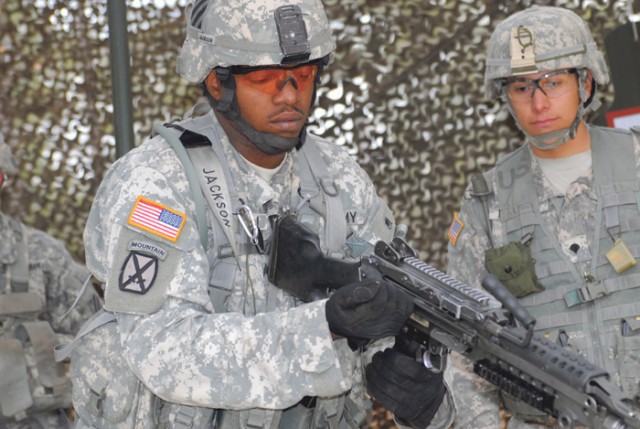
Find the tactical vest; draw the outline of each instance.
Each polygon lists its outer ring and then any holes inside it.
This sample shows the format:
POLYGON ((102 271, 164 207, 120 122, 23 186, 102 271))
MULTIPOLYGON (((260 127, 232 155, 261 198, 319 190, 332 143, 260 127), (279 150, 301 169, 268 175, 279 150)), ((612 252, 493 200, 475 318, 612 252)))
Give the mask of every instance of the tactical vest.
POLYGON ((40 412, 69 408, 71 404, 71 387, 64 365, 55 362, 53 354, 55 343, 55 332, 48 322, 36 318, 46 310, 45 304, 38 293, 29 290, 29 259, 27 243, 27 231, 23 224, 11 219, 9 224, 18 240, 17 245, 17 257, 14 263, 0 265, 0 423, 18 421, 40 412))
POLYGON ((633 138, 630 132, 590 127, 594 179, 597 201, 594 207, 595 227, 593 231, 584 231, 588 236, 589 248, 575 247, 577 261, 573 262, 561 248, 558 237, 554 236, 543 220, 531 169, 530 152, 524 146, 496 164, 494 186, 499 219, 491 221, 502 224, 508 242, 519 241, 527 234, 532 233, 531 254, 535 264, 535 274, 545 290, 519 299, 537 320, 536 331, 573 349, 612 374, 614 379, 626 393, 633 397, 639 393, 640 362, 631 357, 640 355, 640 332, 638 318, 640 314, 640 267, 636 265, 618 275, 604 255, 613 245, 613 238, 622 238, 636 259, 640 259, 640 182, 637 176, 633 138))

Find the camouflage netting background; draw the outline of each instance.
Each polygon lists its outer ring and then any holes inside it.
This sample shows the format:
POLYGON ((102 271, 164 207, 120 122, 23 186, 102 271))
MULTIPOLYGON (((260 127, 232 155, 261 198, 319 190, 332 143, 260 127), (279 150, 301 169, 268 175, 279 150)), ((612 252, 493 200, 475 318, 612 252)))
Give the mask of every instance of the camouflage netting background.
MULTIPOLYGON (((409 239, 425 259, 441 269, 445 266, 446 232, 469 175, 493 164, 497 156, 519 144, 518 134, 504 110, 484 101, 481 87, 485 45, 495 22, 533 2, 413 0, 325 0, 338 45, 336 59, 325 75, 311 129, 345 146, 369 172, 400 221, 410 225, 409 239)), ((0 128, 22 162, 20 174, 3 191, 1 209, 63 240, 79 259, 83 259, 82 231, 94 192, 115 154, 113 133, 106 0, 0 0, 0 128)), ((185 83, 174 72, 176 54, 182 44, 184 19, 182 13, 184 1, 139 0, 127 2, 132 70, 133 109, 136 145, 148 135, 154 122, 180 115, 197 99, 198 89, 185 83)), ((598 41, 625 20, 627 1, 582 1, 543 2, 572 8, 588 20, 598 41)), ((605 100, 612 101, 612 88, 605 88, 605 100)))
MULTIPOLYGON (((535 2, 459 0, 325 0, 338 45, 336 59, 326 72, 311 130, 344 145, 372 176, 382 196, 388 201, 400 221, 410 226, 409 238, 423 258, 439 268, 445 268, 447 235, 450 220, 470 175, 491 166, 499 155, 519 145, 518 133, 504 110, 483 100, 482 80, 485 45, 496 21, 535 2)), ((20 173, 2 190, 2 210, 63 240, 78 259, 83 259, 82 230, 96 188, 115 155, 112 115, 106 0, 0 0, 0 129, 22 162, 20 173)), ((187 110, 198 97, 198 88, 186 84, 174 73, 175 59, 183 38, 183 0, 138 0, 127 2, 136 144, 142 141, 156 121, 164 121, 187 110)), ((603 36, 626 21, 627 1, 560 0, 537 2, 571 8, 586 19, 602 49, 603 36)), ((613 101, 613 85, 602 90, 606 109, 613 101)))

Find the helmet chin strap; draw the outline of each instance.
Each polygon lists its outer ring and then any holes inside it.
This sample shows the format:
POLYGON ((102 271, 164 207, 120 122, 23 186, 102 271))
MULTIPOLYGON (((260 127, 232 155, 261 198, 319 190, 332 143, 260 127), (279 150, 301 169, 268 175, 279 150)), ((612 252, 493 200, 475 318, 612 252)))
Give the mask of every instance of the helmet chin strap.
POLYGON ((271 155, 286 152, 303 143, 306 136, 306 124, 302 129, 298 137, 294 138, 285 138, 269 133, 258 131, 246 121, 242 118, 236 96, 235 85, 235 81, 230 74, 226 75, 219 73, 220 81, 224 87, 223 98, 219 101, 215 100, 210 94, 205 85, 203 85, 203 90, 204 94, 211 106, 232 122, 237 131, 242 134, 260 150, 265 153, 271 155))
POLYGON ((595 97, 588 96, 585 89, 586 73, 579 72, 579 93, 580 103, 574 119, 570 127, 534 136, 525 131, 520 124, 515 114, 511 100, 507 96, 503 96, 507 103, 508 110, 514 119, 518 128, 523 132, 527 141, 538 149, 543 151, 552 150, 557 148, 568 141, 574 139, 576 135, 578 127, 586 110, 586 104, 595 97))

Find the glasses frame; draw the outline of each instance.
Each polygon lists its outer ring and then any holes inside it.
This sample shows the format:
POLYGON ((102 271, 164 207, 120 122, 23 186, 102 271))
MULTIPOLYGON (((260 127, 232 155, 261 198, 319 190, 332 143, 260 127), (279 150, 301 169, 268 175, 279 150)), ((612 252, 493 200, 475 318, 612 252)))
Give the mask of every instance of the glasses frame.
POLYGON ((235 65, 229 67, 231 74, 242 75, 261 70, 279 69, 288 70, 292 70, 300 67, 309 66, 319 66, 322 61, 320 60, 315 60, 307 62, 297 64, 283 65, 271 65, 253 66, 235 65))
POLYGON ((507 86, 513 83, 529 83, 533 84, 533 90, 531 93, 531 98, 532 100, 536 90, 539 89, 545 96, 550 97, 545 91, 539 83, 544 80, 557 75, 568 74, 574 74, 578 77, 578 72, 576 68, 572 68, 570 69, 557 70, 547 73, 540 77, 536 79, 534 79, 519 77, 506 78, 502 80, 502 90, 505 95, 513 102, 524 102, 524 100, 514 100, 512 96, 510 96, 507 90, 507 86))
POLYGON ((304 67, 315 67, 313 74, 313 78, 307 82, 299 80, 294 74, 284 78, 281 82, 274 81, 275 87, 269 90, 260 89, 261 85, 248 84, 253 86, 265 93, 274 96, 279 93, 287 82, 291 81, 293 86, 297 91, 307 87, 307 85, 314 85, 318 83, 322 68, 322 60, 314 60, 306 63, 291 65, 279 65, 257 66, 232 66, 228 68, 231 75, 237 75, 244 76, 251 73, 263 70, 271 70, 292 71, 304 67))

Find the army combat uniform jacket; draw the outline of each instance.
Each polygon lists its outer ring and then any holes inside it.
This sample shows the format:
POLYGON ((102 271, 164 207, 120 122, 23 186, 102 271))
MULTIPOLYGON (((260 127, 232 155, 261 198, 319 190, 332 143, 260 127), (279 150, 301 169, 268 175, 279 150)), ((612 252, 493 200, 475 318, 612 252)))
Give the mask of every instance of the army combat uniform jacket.
POLYGON ((265 249, 272 239, 268 217, 290 211, 298 213, 298 219, 318 233, 323 250, 336 256, 355 258, 370 250, 370 243, 392 237, 396 225, 386 205, 378 197, 368 176, 343 149, 309 134, 301 150, 290 151, 270 182, 265 181, 232 147, 211 110, 204 116, 183 121, 177 128, 206 136, 222 168, 202 168, 212 204, 207 205, 207 243, 200 242, 194 198, 184 168, 167 140, 157 135, 118 160, 108 172, 96 196, 85 231, 87 262, 90 271, 105 284, 105 307, 118 321, 115 336, 89 335, 90 341, 101 346, 81 344, 76 355, 72 355, 72 368, 79 382, 74 381, 74 403, 85 426, 124 427, 125 420, 134 427, 180 427, 180 420, 189 419, 189 407, 167 409, 168 402, 215 410, 213 426, 237 427, 288 427, 286 410, 302 405, 314 409, 324 401, 323 416, 314 416, 315 425, 361 425, 368 404, 363 394, 360 358, 347 345, 345 340, 332 341, 325 315, 325 300, 303 304, 267 281, 268 252, 259 253, 237 217, 249 207, 258 226, 265 249), (326 234, 328 198, 339 198, 340 218, 330 220, 343 234, 339 248, 327 249, 331 236, 326 234), (317 156, 325 167, 326 178, 313 178, 306 157, 317 156), (117 346, 121 353, 106 364, 94 355, 117 346), (299 190, 311 181, 321 182, 313 196, 299 190), (231 228, 235 242, 235 253, 220 228, 231 228), (133 377, 120 376, 129 371, 133 377))
MULTIPOLYGON (((485 251, 490 247, 489 232, 495 249, 512 242, 522 242, 529 246, 537 280, 544 289, 519 298, 536 320, 535 330, 547 338, 580 354, 612 374, 614 382, 631 398, 639 393, 640 366, 636 357, 640 351, 640 333, 638 322, 640 311, 640 267, 631 263, 618 273, 605 254, 622 241, 636 260, 640 257, 640 184, 639 173, 640 145, 631 132, 590 126, 592 166, 587 175, 579 178, 570 185, 565 195, 558 195, 541 171, 527 144, 503 158, 485 175, 489 188, 486 217, 480 197, 471 197, 473 189, 469 187, 450 231, 448 274, 472 285, 479 285, 485 266, 485 251)), ((495 389, 477 377, 464 372, 469 363, 455 356, 454 395, 458 416, 455 427, 472 428, 498 428, 498 405, 501 401, 495 389)), ((511 419, 509 428, 524 427, 521 419, 553 426, 545 416, 540 416, 529 407, 520 408, 506 399, 508 408, 521 417, 511 419)), ((504 268, 516 277, 517 266, 504 268)))
POLYGON ((74 261, 61 242, 41 231, 28 227, 0 212, 0 427, 9 429, 16 428, 67 428, 71 425, 64 411, 71 408, 71 386, 65 365, 54 361, 53 348, 58 341, 71 338, 85 321, 100 307, 99 297, 92 286, 86 287, 76 306, 72 306, 90 274, 86 268, 74 261))

